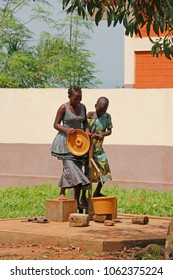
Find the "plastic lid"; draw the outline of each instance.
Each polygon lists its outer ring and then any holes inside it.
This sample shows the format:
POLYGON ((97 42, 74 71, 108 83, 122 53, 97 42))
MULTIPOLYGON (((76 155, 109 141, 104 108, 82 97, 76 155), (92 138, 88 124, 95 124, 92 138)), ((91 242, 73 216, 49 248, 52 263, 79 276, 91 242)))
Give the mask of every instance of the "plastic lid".
POLYGON ((90 141, 89 137, 84 131, 80 129, 76 129, 74 134, 68 134, 66 141, 67 145, 67 147, 71 153, 77 156, 82 156, 88 152, 90 145, 90 141))

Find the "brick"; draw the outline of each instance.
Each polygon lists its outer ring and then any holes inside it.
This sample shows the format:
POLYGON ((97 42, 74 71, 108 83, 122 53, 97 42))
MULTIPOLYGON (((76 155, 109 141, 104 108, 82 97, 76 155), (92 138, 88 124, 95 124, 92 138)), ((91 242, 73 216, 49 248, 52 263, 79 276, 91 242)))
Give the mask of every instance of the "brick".
POLYGON ((47 200, 46 203, 46 216, 49 221, 62 222, 69 221, 69 215, 76 212, 77 214, 77 203, 75 199, 71 200, 62 200, 55 199, 51 200, 47 200))

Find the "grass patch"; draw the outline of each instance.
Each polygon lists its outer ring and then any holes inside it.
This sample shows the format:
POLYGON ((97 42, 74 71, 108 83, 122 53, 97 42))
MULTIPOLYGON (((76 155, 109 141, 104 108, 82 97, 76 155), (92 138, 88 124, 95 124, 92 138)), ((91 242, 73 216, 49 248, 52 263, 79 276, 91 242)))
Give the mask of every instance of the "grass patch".
MULTIPOLYGON (((39 186, 28 187, 10 188, 0 189, 0 218, 13 218, 24 217, 45 216, 45 203, 47 199, 52 199, 57 198, 59 192, 59 188, 51 185, 37 185, 39 186)), ((111 187, 103 187, 103 193, 107 196, 116 196, 118 200, 118 212, 121 213, 137 214, 146 215, 156 216, 171 217, 173 214, 173 193, 166 191, 162 192, 152 191, 147 190, 143 188, 122 188, 118 186, 113 186, 111 187)))
POLYGON ((40 216, 44 216, 45 214, 45 206, 46 208, 45 201, 48 199, 52 199, 57 198, 58 194, 58 188, 50 185, 38 185, 40 186, 13 188, 0 189, 0 218, 8 218, 25 217, 40 216))
POLYGON ((103 192, 106 196, 116 196, 118 200, 118 212, 121 213, 125 213, 136 214, 156 216, 165 217, 171 217, 173 214, 173 192, 168 191, 164 191, 160 192, 153 190, 148 190, 144 188, 122 188, 118 186, 114 186, 110 188, 105 188, 103 192))

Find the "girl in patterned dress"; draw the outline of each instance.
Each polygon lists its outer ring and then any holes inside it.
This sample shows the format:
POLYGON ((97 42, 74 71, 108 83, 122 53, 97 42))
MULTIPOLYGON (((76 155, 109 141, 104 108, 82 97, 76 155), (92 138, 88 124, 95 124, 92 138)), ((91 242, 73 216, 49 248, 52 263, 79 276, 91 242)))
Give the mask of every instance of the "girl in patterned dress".
MULTIPOLYGON (((102 145, 103 145, 104 137, 111 135, 113 126, 112 123, 111 116, 108 112, 107 114, 107 109, 109 104, 109 100, 105 97, 100 97, 97 101, 95 108, 96 110, 93 112, 88 112, 87 117, 90 130, 93 148, 93 158, 96 164, 100 170, 102 174, 101 178, 97 178, 92 182, 96 182, 98 183, 95 191, 93 195, 95 197, 105 196, 101 193, 101 190, 104 183, 112 179, 111 174, 109 163, 102 145)), ((81 198, 81 202, 85 203, 85 197, 86 195, 84 190, 81 198)))

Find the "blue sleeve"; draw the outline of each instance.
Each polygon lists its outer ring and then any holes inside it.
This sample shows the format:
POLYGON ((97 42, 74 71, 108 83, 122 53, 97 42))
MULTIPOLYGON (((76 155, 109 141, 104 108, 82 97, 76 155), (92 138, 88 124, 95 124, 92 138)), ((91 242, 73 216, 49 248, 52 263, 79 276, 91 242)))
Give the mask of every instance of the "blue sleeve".
POLYGON ((107 129, 113 128, 112 119, 110 114, 107 114, 107 129))

